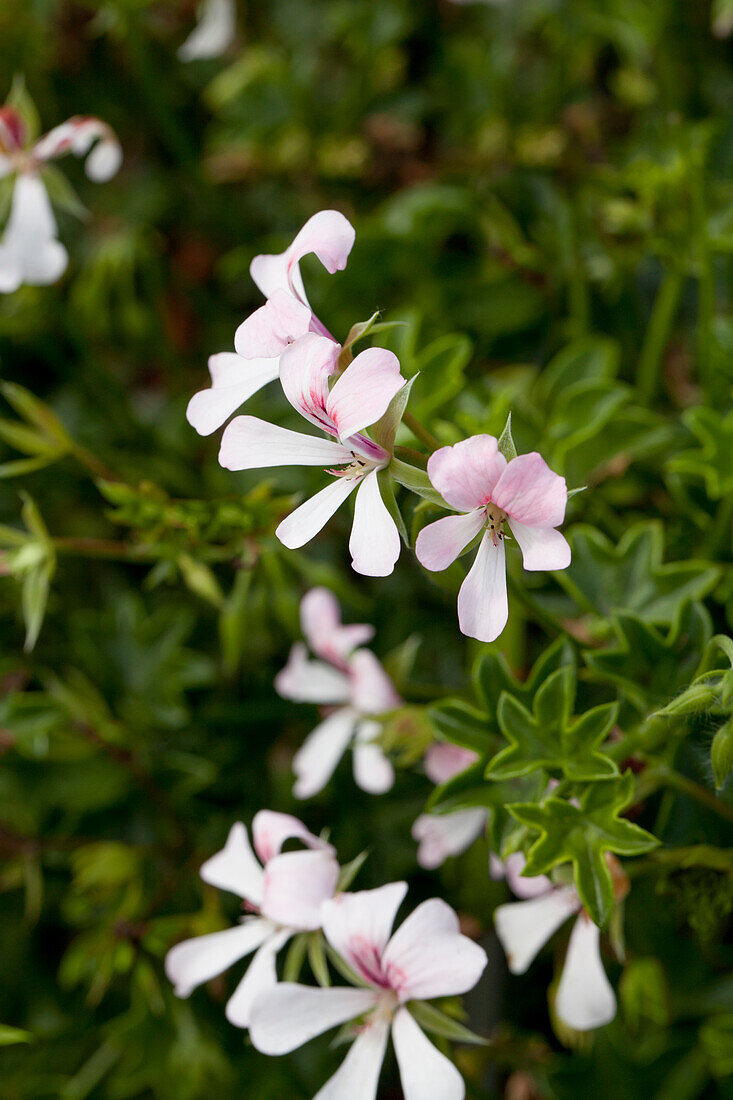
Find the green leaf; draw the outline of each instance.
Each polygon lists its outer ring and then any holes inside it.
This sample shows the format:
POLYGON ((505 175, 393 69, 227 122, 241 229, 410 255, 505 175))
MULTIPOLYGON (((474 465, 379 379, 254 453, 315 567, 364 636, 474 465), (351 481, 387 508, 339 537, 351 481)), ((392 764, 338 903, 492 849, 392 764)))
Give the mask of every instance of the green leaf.
POLYGON ((57 416, 42 402, 28 390, 18 384, 2 380, 0 384, 0 391, 8 402, 23 419, 40 429, 44 436, 49 440, 53 440, 58 447, 62 448, 67 452, 74 449, 74 442, 57 416))
POLYGON ((397 458, 393 458, 388 469, 395 481, 427 500, 444 508, 448 508, 442 497, 433 487, 426 471, 421 470, 397 458))
POLYGON ((347 891, 357 876, 362 866, 370 854, 369 849, 365 849, 347 864, 341 866, 337 887, 337 892, 347 891))
POLYGON ((498 731, 496 714, 500 697, 504 691, 524 702, 525 706, 531 707, 535 694, 548 677, 559 668, 575 664, 575 652, 570 642, 562 636, 545 649, 538 658, 525 680, 520 680, 512 671, 503 654, 488 653, 479 657, 473 669, 473 684, 476 695, 486 712, 486 721, 491 724, 491 728, 498 731))
POLYGON ((606 922, 613 903, 613 882, 605 856, 608 852, 630 856, 639 855, 657 846, 659 841, 648 832, 618 815, 631 804, 634 797, 634 777, 630 771, 618 779, 589 786, 581 795, 579 805, 553 797, 547 799, 540 805, 510 804, 508 810, 517 821, 541 834, 530 848, 524 874, 529 876, 546 873, 556 866, 569 862, 573 865, 575 884, 584 906, 596 924, 602 925, 606 922))
POLYGON ((509 462, 517 456, 517 451, 513 439, 511 431, 511 412, 509 412, 505 426, 498 440, 498 450, 509 462))
POLYGON ((396 499, 389 469, 382 469, 377 473, 378 482, 383 502, 394 522, 404 545, 409 548, 410 542, 406 527, 396 499))
POLYGON ((25 128, 25 143, 26 147, 32 144, 41 135, 41 119, 35 104, 27 90, 24 75, 16 74, 13 79, 10 91, 5 105, 13 108, 19 115, 25 128))
POLYGON ((733 410, 724 415, 715 409, 702 406, 689 410, 682 416, 686 425, 699 442, 699 447, 678 453, 668 461, 668 470, 686 477, 703 482, 708 496, 715 501, 733 494, 733 410))
POLYGON ((447 699, 428 708, 428 715, 438 738, 480 753, 492 751, 496 744, 496 739, 492 726, 488 723, 486 714, 460 699, 447 699))
POLYGON ((309 933, 302 933, 295 936, 291 942, 286 955, 283 970, 283 981, 288 982, 296 982, 302 970, 309 944, 309 933))
POLYGON ((319 931, 311 934, 308 939, 307 951, 310 968, 319 986, 328 988, 331 984, 331 980, 326 957, 323 934, 319 931))
POLYGON ((456 1042, 461 1042, 476 1045, 488 1045, 488 1040, 476 1034, 455 1019, 428 1002, 420 1001, 410 1001, 406 1006, 414 1018, 423 1029, 456 1042))
POLYGON ((733 769, 733 719, 731 719, 719 728, 714 737, 711 747, 711 764, 717 790, 722 787, 733 769))
POLYGON ((34 1037, 31 1032, 10 1026, 0 1024, 0 1046, 6 1046, 21 1043, 28 1043, 33 1041, 34 1037))

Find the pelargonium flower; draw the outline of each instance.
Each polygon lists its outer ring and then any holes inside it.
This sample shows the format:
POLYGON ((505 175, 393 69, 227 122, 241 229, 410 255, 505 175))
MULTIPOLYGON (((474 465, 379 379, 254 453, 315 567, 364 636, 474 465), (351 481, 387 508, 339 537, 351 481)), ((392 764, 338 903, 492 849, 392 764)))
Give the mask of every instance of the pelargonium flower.
POLYGON ((484 531, 474 563, 460 588, 458 599, 459 622, 462 633, 487 643, 501 634, 508 617, 504 540, 507 523, 522 552, 525 570, 562 569, 570 564, 571 550, 563 535, 555 529, 564 519, 567 497, 566 480, 552 471, 536 451, 507 460, 499 450, 495 436, 479 435, 440 449, 430 456, 427 469, 431 482, 448 504, 462 514, 444 517, 426 526, 418 535, 415 548, 418 559, 428 570, 439 571, 448 567, 480 532, 484 531))
POLYGON ((395 778, 392 765, 375 741, 382 728, 376 717, 395 708, 401 701, 388 675, 370 650, 353 648, 370 637, 374 629, 364 624, 342 625, 338 602, 327 589, 317 588, 306 594, 301 603, 301 624, 310 648, 321 660, 309 660, 306 646, 300 642, 293 646, 286 665, 276 677, 275 686, 280 695, 296 702, 309 702, 331 708, 330 713, 309 735, 292 761, 296 779, 294 794, 299 798, 311 797, 323 789, 348 747, 352 744, 354 779, 361 788, 371 793, 382 793, 391 788, 395 778))
POLYGON ((333 987, 315 988, 285 982, 257 997, 251 1013, 250 1037, 256 1049, 270 1055, 286 1054, 333 1027, 358 1019, 356 1038, 339 1069, 317 1094, 316 1100, 375 1100, 378 1080, 390 1032, 392 1037, 406 1100, 463 1100, 464 1083, 455 1065, 434 1047, 411 1014, 409 1003, 465 993, 475 985, 488 962, 483 948, 460 933, 458 917, 450 907, 437 897, 421 904, 390 937, 396 913, 406 893, 406 883, 393 883, 375 890, 339 895, 323 905, 323 931, 329 943, 350 967, 364 988, 333 987))
POLYGON ((79 116, 71 118, 31 144, 22 118, 12 107, 2 107, 0 111, 0 177, 16 174, 10 213, 0 244, 0 293, 11 293, 23 284, 48 285, 60 278, 68 263, 68 253, 57 237, 57 228, 50 201, 40 174, 45 163, 69 152, 77 156, 86 156, 85 169, 88 177, 97 182, 105 181, 117 173, 122 160, 122 150, 110 126, 96 118, 79 116))
POLYGON ((286 814, 264 810, 256 814, 252 823, 252 835, 257 859, 251 848, 245 826, 239 822, 232 826, 224 848, 201 865, 200 876, 206 883, 237 894, 253 914, 232 928, 183 941, 167 953, 165 968, 178 996, 186 997, 199 985, 219 975, 239 960, 256 951, 255 956, 226 1006, 226 1017, 236 1026, 248 1027, 253 997, 276 981, 275 959, 278 952, 295 933, 321 928, 321 902, 333 896, 339 878, 339 868, 332 846, 315 836, 296 818, 286 814), (290 839, 300 840, 306 847, 302 850, 282 852, 283 844, 290 839))
MULTIPOLYGON (((498 906, 494 914, 497 935, 505 951, 510 971, 515 974, 523 974, 544 945, 559 927, 574 914, 579 914, 573 927, 555 996, 554 1009, 559 1019, 569 1027, 581 1031, 593 1029, 609 1023, 616 1015, 616 999, 601 962, 599 930, 584 910, 574 886, 557 886, 545 875, 525 877, 521 874, 526 862, 522 853, 514 853, 504 863, 503 871, 513 892, 523 900, 498 906)), ((501 861, 495 860, 491 862, 493 877, 500 877, 502 873, 501 861)), ((626 878, 621 874, 616 876, 617 882, 626 878)))
POLYGON ((393 397, 405 384, 396 355, 382 348, 370 348, 358 354, 329 389, 329 380, 336 371, 339 349, 329 338, 310 332, 286 349, 280 359, 280 380, 287 399, 304 418, 331 437, 326 440, 277 426, 251 416, 239 416, 229 423, 223 434, 219 458, 221 465, 230 470, 260 469, 286 465, 323 466, 332 477, 331 482, 282 521, 275 532, 282 543, 291 550, 305 545, 321 530, 348 496, 357 489, 354 518, 349 545, 354 570, 368 576, 390 575, 400 552, 400 539, 397 527, 382 499, 377 478, 378 472, 391 462, 391 454, 363 433, 384 415, 393 397))
MULTIPOLYGON (((479 807, 442 814, 420 814, 412 825, 412 836, 418 843, 417 861, 424 869, 433 869, 441 865, 447 857, 462 854, 480 834, 486 825, 486 810, 479 807)), ((426 752, 424 760, 425 773, 437 786, 459 774, 478 759, 478 755, 471 750, 444 742, 435 742, 426 752)))
POLYGON ((344 269, 355 238, 355 231, 343 214, 334 210, 324 210, 313 215, 300 230, 288 248, 281 254, 255 256, 250 267, 250 275, 268 301, 240 325, 235 335, 235 352, 218 353, 208 358, 212 386, 193 395, 187 409, 187 419, 199 434, 208 435, 223 425, 238 408, 265 385, 279 377, 280 355, 289 345, 312 330, 337 343, 309 307, 298 261, 313 252, 330 274, 344 269))
POLYGON ((214 58, 224 53, 234 39, 236 28, 236 10, 234 0, 202 0, 197 9, 197 24, 178 50, 179 59, 186 62, 194 60, 214 58))

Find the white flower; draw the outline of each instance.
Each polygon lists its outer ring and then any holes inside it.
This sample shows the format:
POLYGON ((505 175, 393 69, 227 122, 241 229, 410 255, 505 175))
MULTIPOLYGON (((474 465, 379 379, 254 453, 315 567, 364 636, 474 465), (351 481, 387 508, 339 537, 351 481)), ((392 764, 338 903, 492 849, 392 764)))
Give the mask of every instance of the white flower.
POLYGON ((236 30, 236 10, 234 0, 202 0, 197 10, 197 24, 183 44, 179 47, 178 56, 181 61, 213 58, 223 54, 234 39, 236 30))
MULTIPOLYGON (((486 823, 486 811, 479 807, 442 814, 420 814, 412 826, 412 836, 419 844, 417 856, 418 863, 425 869, 433 869, 441 865, 448 857, 458 855, 465 851, 481 833, 486 823)), ((426 752, 424 762, 426 774, 436 784, 441 784, 463 771, 478 759, 478 755, 473 751, 449 743, 435 742, 426 752)))

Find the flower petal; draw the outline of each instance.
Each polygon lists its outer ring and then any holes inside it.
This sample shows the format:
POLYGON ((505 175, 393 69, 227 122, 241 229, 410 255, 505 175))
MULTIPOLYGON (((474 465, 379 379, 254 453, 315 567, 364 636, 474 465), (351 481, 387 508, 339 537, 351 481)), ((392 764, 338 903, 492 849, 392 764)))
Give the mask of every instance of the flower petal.
POLYGON ((383 416, 392 399, 405 382, 401 375, 399 361, 393 353, 381 348, 370 348, 359 353, 336 381, 328 396, 326 407, 342 441, 374 423, 383 416))
POLYGON ((355 503, 354 517, 349 545, 353 569, 362 575, 371 576, 386 576, 392 573, 401 549, 400 536, 395 522, 382 500, 377 477, 377 470, 373 470, 361 480, 355 503))
POLYGON ((332 482, 302 504, 280 523, 275 532, 282 544, 290 549, 297 549, 306 544, 319 533, 359 483, 355 479, 337 476, 332 482))
POLYGON ((599 928, 582 912, 572 929, 562 973, 555 997, 555 1010, 559 1018, 569 1027, 579 1031, 589 1030, 609 1023, 616 1016, 616 998, 601 961, 599 942, 599 928))
POLYGON ((389 1032, 389 1021, 384 1017, 373 1017, 365 1023, 349 1050, 344 1061, 336 1072, 319 1091, 313 1100, 376 1100, 379 1076, 384 1058, 389 1032))
POLYGON ((542 570, 554 570, 567 568, 571 560, 571 549, 565 537, 556 529, 547 527, 541 528, 524 525, 509 517, 509 526, 522 551, 524 568, 531 571, 542 570))
POLYGON ((275 856, 279 855, 285 842, 290 839, 297 839, 303 842, 308 848, 334 855, 336 850, 328 843, 310 832, 302 822, 292 815, 270 810, 260 810, 254 817, 252 823, 252 833, 255 850, 264 865, 275 856))
POLYGON ((357 718, 357 713, 350 708, 344 707, 329 716, 312 731, 294 757, 292 765, 296 780, 293 790, 294 796, 301 799, 312 797, 324 788, 344 753, 353 735, 357 718))
POLYGON ((321 705, 346 703, 350 697, 350 685, 346 674, 322 661, 308 660, 306 646, 302 643, 295 643, 291 649, 287 664, 275 677, 275 688, 282 697, 298 702, 309 702, 321 705))
POLYGON ((375 1003, 375 994, 370 990, 338 987, 320 988, 309 987, 293 983, 280 983, 256 998, 252 1006, 250 1021, 250 1039, 257 1050, 268 1055, 281 1055, 296 1049, 313 1038, 332 1028, 357 1017, 370 1009, 375 1003))
POLYGON ((33 157, 38 161, 46 161, 70 152, 79 157, 87 156, 85 171, 88 177, 96 182, 103 182, 113 177, 120 168, 123 158, 122 149, 116 136, 110 127, 100 119, 89 116, 74 116, 50 131, 36 142, 32 149, 33 157))
POLYGON ((436 997, 460 994, 474 987, 487 963, 486 953, 481 946, 460 933, 457 915, 442 899, 434 898, 421 904, 403 923, 392 937, 383 954, 383 965, 401 1001, 430 999, 436 997))
POLYGON ((329 942, 348 964, 368 982, 372 982, 379 967, 381 956, 388 941, 397 911, 408 889, 405 882, 395 882, 376 889, 351 893, 342 893, 324 903, 322 913, 322 927, 329 942))
POLYGON ((497 935, 506 954, 508 967, 513 974, 520 974, 525 972, 541 948, 572 913, 577 912, 579 905, 577 894, 572 887, 555 889, 536 898, 502 905, 495 910, 494 919, 497 935))
POLYGON ((68 261, 68 255, 63 245, 56 239, 57 228, 46 189, 40 178, 36 174, 24 173, 17 176, 14 187, 10 214, 4 232, 2 244, 6 259, 4 266, 7 273, 6 281, 13 281, 12 275, 16 272, 21 274, 21 281, 26 284, 45 286, 55 282, 65 271, 68 261))
POLYGON ((340 606, 334 594, 324 587, 315 587, 305 594, 300 605, 300 619, 303 633, 312 651, 319 656, 337 665, 343 663, 353 650, 374 636, 374 627, 367 624, 342 624, 340 606))
POLYGON ((563 521, 567 502, 567 490, 565 479, 551 470, 539 453, 532 452, 515 457, 508 463, 492 494, 492 501, 513 519, 532 527, 556 527, 563 521))
POLYGON ((234 353, 226 352, 209 356, 208 365, 213 385, 193 395, 188 404, 186 415, 189 424, 202 436, 208 435, 223 425, 228 418, 247 400, 269 382, 274 381, 279 376, 279 358, 247 360, 234 353))
POLYGON ((340 346, 327 337, 311 332, 299 338, 296 343, 289 345, 283 352, 280 359, 280 381, 286 397, 293 407, 304 417, 320 429, 332 435, 336 435, 336 428, 327 409, 329 395, 328 380, 336 368, 340 346))
POLYGON ((176 996, 187 997, 199 985, 219 975, 240 959, 254 951, 272 935, 273 927, 268 921, 257 918, 251 918, 232 928, 187 940, 176 945, 168 952, 165 962, 166 975, 174 985, 176 996))
POLYGON ((353 748, 353 766, 355 782, 363 790, 372 794, 381 794, 391 789, 394 783, 394 770, 392 764, 379 745, 375 744, 374 740, 381 732, 382 728, 380 724, 372 722, 361 722, 357 728, 353 748))
POLYGON ((500 635, 506 624, 508 616, 504 539, 499 539, 496 546, 487 532, 481 541, 476 558, 460 589, 458 599, 458 615, 460 628, 463 634, 490 643, 500 635))
POLYGON ((338 465, 351 460, 351 453, 344 447, 334 442, 292 431, 251 416, 240 416, 231 421, 223 433, 219 455, 219 462, 223 467, 234 471, 291 465, 320 466, 338 465))
POLYGON ((200 877, 209 884, 234 893, 255 905, 260 906, 264 879, 264 873, 251 848, 246 829, 242 823, 235 823, 231 828, 224 848, 206 861, 200 869, 200 877))
POLYGON ((415 821, 412 828, 412 836, 419 843, 417 861, 424 869, 433 869, 441 865, 446 858, 460 854, 466 850, 481 833, 486 823, 486 813, 481 807, 444 814, 422 814, 415 821))
POLYGON ((506 466, 506 459, 498 450, 496 437, 488 435, 477 435, 456 444, 439 449, 428 459, 427 472, 433 485, 451 507, 463 512, 468 512, 480 507, 492 499, 494 487, 506 466))
POLYGON ((545 875, 523 876, 522 873, 526 864, 526 858, 522 852, 516 852, 509 855, 505 860, 503 866, 503 871, 508 886, 516 896, 524 900, 539 896, 555 888, 551 879, 545 875))
POLYGON ((370 650, 361 649, 352 655, 349 664, 353 706, 362 713, 379 715, 400 705, 401 701, 390 678, 377 658, 370 650))
POLYGON ((426 775, 435 785, 443 783, 459 774, 479 759, 478 754, 472 750, 446 742, 435 741, 426 751, 423 763, 426 775))
POLYGON ((267 864, 263 891, 262 914, 278 924, 300 930, 315 930, 320 927, 321 919, 320 915, 322 903, 333 896, 339 877, 339 865, 333 856, 324 851, 293 851, 274 856, 267 864))
POLYGON ((308 332, 311 319, 311 312, 309 308, 290 294, 283 290, 276 290, 263 306, 258 309, 242 322, 236 330, 234 343, 237 353, 247 359, 262 357, 279 357, 291 343, 308 332))
POLYGON ((464 1081, 454 1064, 433 1045, 406 1009, 401 1007, 395 1015, 392 1025, 392 1037, 399 1068, 401 1082, 405 1100, 463 1100, 465 1093, 464 1081))
POLYGON ((285 928, 272 933, 256 952, 244 975, 238 984, 232 996, 227 1003, 225 1011, 226 1018, 235 1026, 245 1028, 249 1026, 252 1004, 257 997, 275 985, 277 981, 276 962, 276 955, 289 939, 292 933, 285 928))
POLYGON ((214 58, 222 54, 234 39, 236 27, 236 12, 234 0, 203 0, 198 9, 198 24, 177 51, 179 59, 186 62, 193 60, 214 58))
POLYGON ((277 288, 289 291, 308 304, 299 268, 299 260, 309 253, 314 252, 329 273, 344 269, 355 238, 355 231, 346 218, 339 211, 325 210, 313 215, 305 224, 285 252, 275 255, 262 255, 255 257, 250 266, 250 273, 258 288, 269 298, 277 288))
POLYGON ((432 571, 441 571, 447 568, 460 554, 484 526, 486 518, 484 509, 476 509, 464 514, 447 516, 429 524, 418 533, 415 545, 415 552, 419 562, 426 568, 432 571))

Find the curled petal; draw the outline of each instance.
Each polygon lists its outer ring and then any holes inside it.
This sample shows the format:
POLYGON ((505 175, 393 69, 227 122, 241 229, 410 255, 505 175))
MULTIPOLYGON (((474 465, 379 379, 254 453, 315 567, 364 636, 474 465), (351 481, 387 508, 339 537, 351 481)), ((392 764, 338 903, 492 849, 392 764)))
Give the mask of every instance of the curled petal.
POLYGON ((396 882, 376 889, 351 893, 343 893, 324 903, 322 914, 324 932, 330 944, 344 959, 348 964, 368 982, 383 985, 381 971, 381 956, 387 944, 397 911, 408 889, 405 882, 396 882))
POLYGON ((353 650, 371 638, 374 633, 374 627, 367 624, 342 624, 340 606, 335 596, 326 588, 316 587, 305 594, 300 605, 300 619, 303 633, 312 651, 324 659, 336 664, 342 664, 353 650))
POLYGON ((275 380, 279 374, 279 362, 278 358, 246 360, 236 353, 224 352, 209 356, 208 365, 212 381, 211 387, 198 392, 190 399, 186 413, 189 424, 202 436, 208 435, 222 426, 231 415, 247 400, 268 383, 275 380))
POLYGON ((292 648, 286 665, 275 677, 275 688, 281 696, 296 702, 309 702, 321 705, 345 704, 350 698, 350 683, 345 673, 323 662, 308 659, 306 647, 301 643, 296 643, 292 648))
POLYGON ((224 468, 236 471, 289 465, 312 466, 326 466, 343 464, 351 459, 351 453, 339 444, 280 427, 252 416, 240 416, 231 421, 223 433, 219 455, 219 462, 224 468))
POLYGON ((493 502, 513 519, 530 527, 556 527, 563 522, 567 500, 567 490, 565 479, 552 471, 537 451, 517 456, 509 462, 497 483, 492 495, 493 502))
POLYGON ((234 0, 203 0, 197 9, 198 21, 196 26, 178 50, 179 59, 186 62, 193 60, 214 58, 224 53, 234 39, 236 28, 236 12, 234 0))
POLYGON ((313 1100, 376 1100, 379 1076, 385 1053, 389 1031, 389 1022, 384 1016, 376 1016, 367 1020, 349 1050, 344 1061, 336 1072, 319 1091, 313 1100))
POLYGON ((362 713, 378 715, 395 708, 401 701, 388 675, 372 651, 362 649, 353 654, 349 666, 352 689, 352 702, 355 708, 362 713))
POLYGON ((250 267, 250 273, 258 288, 268 297, 278 288, 288 291, 307 303, 298 261, 310 252, 314 252, 329 273, 344 269, 355 238, 355 231, 346 218, 339 211, 325 210, 313 215, 305 224, 285 252, 275 255, 261 255, 254 258, 250 267))
POLYGON ((499 539, 496 546, 489 535, 485 534, 480 544, 476 558, 460 589, 458 599, 458 615, 460 628, 463 634, 485 642, 492 642, 502 633, 508 617, 504 539, 499 539))
POLYGON ((371 576, 386 576, 392 573, 401 549, 400 536, 395 522, 382 500, 377 477, 377 470, 373 470, 362 479, 356 498, 353 522, 349 545, 353 569, 362 575, 371 576))
POLYGON ((372 794, 381 794, 391 789, 394 782, 394 770, 391 763, 379 745, 375 743, 375 738, 380 735, 382 727, 376 722, 361 722, 357 728, 353 748, 353 765, 355 781, 361 789, 372 794))
POLYGON ((273 932, 267 940, 260 946, 226 1006, 225 1015, 234 1026, 245 1028, 249 1026, 252 1004, 258 996, 277 984, 276 955, 293 934, 287 928, 273 932))
POLYGON ((252 823, 252 833, 255 850, 264 865, 275 856, 279 855, 285 842, 290 839, 298 839, 308 848, 334 855, 335 851, 331 845, 309 831, 301 821, 292 815, 268 810, 261 810, 254 817, 252 823))
POLYGON ((252 918, 232 928, 187 940, 176 945, 168 952, 165 962, 166 975, 174 985, 176 996, 187 997, 199 985, 219 975, 240 959, 254 951, 272 935, 274 929, 270 922, 257 918, 252 918))
POLYGON ((495 910, 494 919, 497 935, 507 956, 507 963, 512 974, 520 974, 525 972, 541 948, 572 913, 577 912, 580 904, 576 892, 571 887, 555 889, 536 898, 502 905, 495 910))
POLYGON ((601 960, 599 942, 599 928, 582 912, 576 921, 570 936, 566 957, 555 1000, 555 1009, 559 1018, 568 1026, 579 1031, 589 1030, 609 1023, 616 1015, 616 999, 601 960))
POLYGON ((85 170, 89 178, 97 182, 103 182, 113 177, 119 169, 123 158, 120 144, 111 128, 101 120, 93 117, 75 116, 47 133, 33 146, 33 154, 38 161, 46 161, 70 152, 77 156, 85 156, 89 153, 85 165, 85 170))
POLYGON ((329 780, 350 742, 353 735, 358 716, 351 708, 343 707, 328 717, 313 730, 293 758, 293 770, 296 777, 293 793, 298 798, 308 798, 320 792, 329 780))
POLYGON ((449 515, 426 526, 418 534, 415 545, 415 552, 419 562, 426 568, 432 571, 443 571, 457 558, 484 526, 486 516, 484 509, 477 509, 469 513, 458 515, 449 515))
POLYGON ((339 878, 339 866, 333 856, 324 851, 293 851, 274 856, 268 863, 265 872, 262 907, 263 914, 277 924, 301 930, 314 930, 319 928, 321 921, 320 914, 322 902, 333 896, 339 878))
POLYGON ((327 411, 336 427, 339 437, 343 441, 377 421, 384 415, 391 400, 406 382, 401 375, 399 361, 393 353, 381 348, 369 348, 358 354, 335 383, 327 398, 327 411))
POLYGON ((375 1002, 375 995, 371 990, 338 987, 314 988, 292 983, 280 983, 255 999, 250 1016, 250 1038, 255 1048, 266 1055, 282 1055, 293 1050, 326 1031, 357 1017, 371 1008, 375 1002))
POLYGON ((399 1068, 401 1082, 405 1100, 464 1100, 465 1086, 462 1077, 454 1064, 432 1044, 406 1008, 400 1008, 395 1015, 392 1026, 392 1037, 399 1068))
POLYGON ((494 487, 506 466, 506 459, 498 450, 496 437, 488 435, 477 435, 453 445, 438 449, 428 460, 428 474, 433 485, 451 507, 463 512, 469 512, 481 507, 491 500, 494 487))
POLYGON ((567 568, 571 559, 571 548, 563 535, 553 528, 530 527, 510 518, 508 522, 512 532, 522 551, 524 568, 531 571, 540 570, 554 570, 567 568))
POLYGON ((486 820, 486 812, 480 808, 457 811, 446 814, 422 814, 415 821, 412 828, 412 836, 419 844, 417 856, 418 863, 425 869, 434 869, 441 865, 446 858, 463 853, 481 833, 484 828, 486 820))
POLYGON ((206 861, 200 869, 201 878, 209 884, 234 893, 258 907, 261 903, 264 878, 263 871, 250 846, 246 828, 242 823, 235 823, 231 828, 224 848, 206 861))
POLYGON ((319 533, 358 484, 357 480, 345 477, 339 477, 302 504, 280 523, 275 533, 281 543, 289 549, 296 549, 303 546, 319 533))
POLYGON ((279 357, 291 343, 308 332, 311 319, 311 310, 293 296, 282 290, 276 290, 266 303, 249 316, 237 329, 235 335, 235 348, 238 354, 247 359, 262 357, 279 357))

